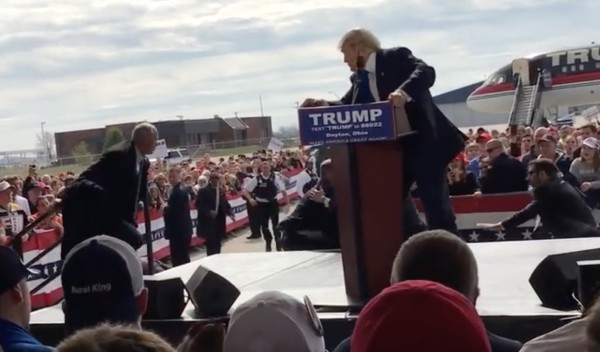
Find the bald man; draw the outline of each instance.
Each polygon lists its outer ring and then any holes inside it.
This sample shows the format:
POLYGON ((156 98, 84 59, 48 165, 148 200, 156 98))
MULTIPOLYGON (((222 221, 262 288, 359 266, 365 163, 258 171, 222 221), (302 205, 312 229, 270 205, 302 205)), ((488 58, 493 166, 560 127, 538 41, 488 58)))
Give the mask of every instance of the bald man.
POLYGON ((485 152, 488 156, 490 160, 490 164, 488 168, 482 171, 480 178, 481 192, 485 194, 505 193, 525 191, 528 191, 527 174, 527 170, 524 164, 508 155, 505 150, 503 143, 497 139, 490 139, 485 146, 485 152))

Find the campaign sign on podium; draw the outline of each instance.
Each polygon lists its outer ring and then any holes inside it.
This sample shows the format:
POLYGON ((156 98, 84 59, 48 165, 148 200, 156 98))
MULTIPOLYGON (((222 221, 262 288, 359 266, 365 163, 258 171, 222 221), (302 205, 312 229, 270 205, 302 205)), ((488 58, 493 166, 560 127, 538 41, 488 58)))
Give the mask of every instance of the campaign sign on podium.
POLYGON ((391 103, 386 101, 377 103, 365 104, 302 108, 298 109, 299 119, 300 138, 303 145, 312 145, 358 143, 393 140, 397 139, 396 123, 394 113, 394 108, 391 103))

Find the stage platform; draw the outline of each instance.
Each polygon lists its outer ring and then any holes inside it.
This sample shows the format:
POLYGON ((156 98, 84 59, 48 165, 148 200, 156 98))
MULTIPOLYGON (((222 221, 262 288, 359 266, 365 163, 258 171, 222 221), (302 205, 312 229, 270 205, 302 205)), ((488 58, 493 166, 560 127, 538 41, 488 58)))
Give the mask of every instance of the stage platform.
MULTIPOLYGON (((209 257, 157 274, 155 278, 179 276, 186 281, 200 264, 218 273, 232 282, 242 292, 234 307, 242 303, 258 293, 267 290, 279 290, 300 298, 307 294, 320 311, 320 317, 325 328, 328 348, 332 348, 342 339, 350 334, 354 323, 355 309, 349 306, 345 293, 341 255, 333 252, 282 252, 278 253, 246 253, 224 254, 209 257)), ((528 282, 529 276, 536 266, 548 255, 589 249, 600 248, 600 238, 583 238, 470 244, 478 261, 481 295, 477 303, 477 308, 489 330, 501 335, 524 341, 564 324, 564 319, 576 316, 577 312, 565 312, 542 307, 538 298, 528 282)), ((55 344, 62 336, 63 315, 60 307, 55 306, 32 313, 31 326, 33 333, 47 344, 55 344)), ((180 320, 148 321, 143 324, 176 342, 196 320, 191 303, 180 320)))

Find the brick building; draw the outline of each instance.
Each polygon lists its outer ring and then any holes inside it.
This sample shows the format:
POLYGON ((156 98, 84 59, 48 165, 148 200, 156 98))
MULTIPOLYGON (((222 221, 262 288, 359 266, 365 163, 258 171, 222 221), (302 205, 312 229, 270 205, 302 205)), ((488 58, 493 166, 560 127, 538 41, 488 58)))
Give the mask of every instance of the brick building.
MULTIPOLYGON (((224 118, 217 116, 211 119, 188 119, 153 122, 158 130, 160 139, 165 139, 169 148, 181 147, 194 148, 202 147, 207 149, 226 148, 250 145, 266 145, 272 136, 272 124, 270 116, 256 117, 230 117, 224 118)), ((102 153, 107 131, 114 128, 120 129, 125 138, 129 138, 136 122, 110 125, 100 128, 55 133, 55 138, 57 157, 67 163, 75 162, 73 155, 73 149, 82 142, 86 143, 89 153, 93 155, 102 153)))

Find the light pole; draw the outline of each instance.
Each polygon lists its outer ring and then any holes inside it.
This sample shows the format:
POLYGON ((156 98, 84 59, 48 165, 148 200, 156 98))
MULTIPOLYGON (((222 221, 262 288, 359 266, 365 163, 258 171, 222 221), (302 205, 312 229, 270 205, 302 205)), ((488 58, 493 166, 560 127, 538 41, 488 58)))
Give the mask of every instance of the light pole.
POLYGON ((48 161, 50 161, 52 156, 51 155, 50 147, 49 146, 47 142, 47 137, 45 131, 45 126, 46 122, 44 121, 45 122, 41 122, 41 142, 45 151, 47 155, 48 161))

